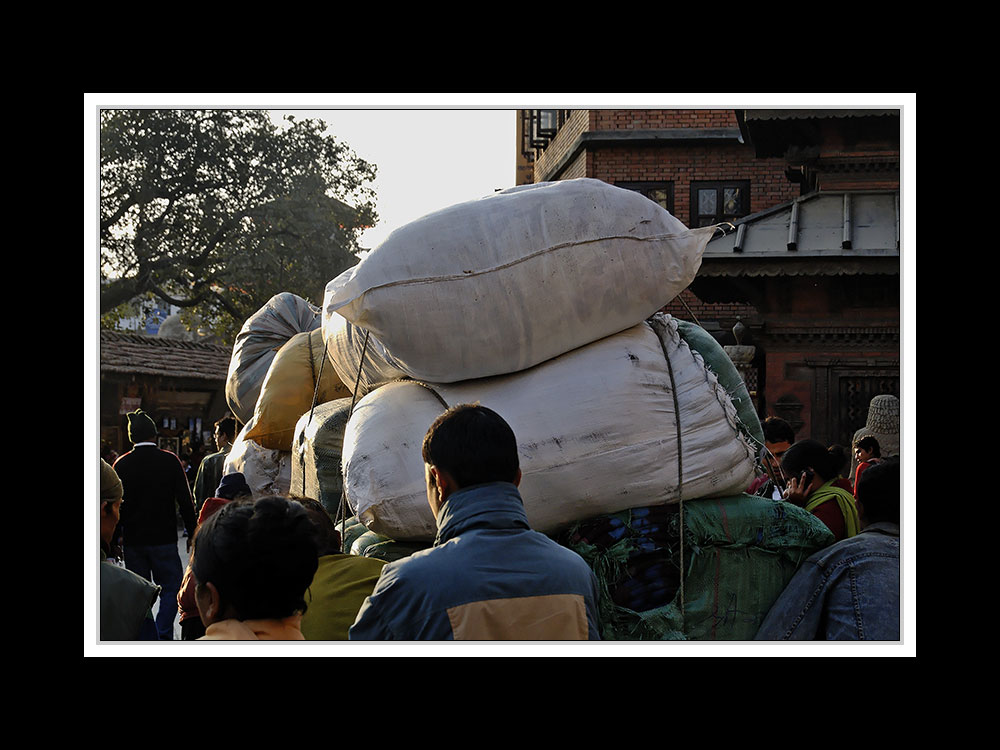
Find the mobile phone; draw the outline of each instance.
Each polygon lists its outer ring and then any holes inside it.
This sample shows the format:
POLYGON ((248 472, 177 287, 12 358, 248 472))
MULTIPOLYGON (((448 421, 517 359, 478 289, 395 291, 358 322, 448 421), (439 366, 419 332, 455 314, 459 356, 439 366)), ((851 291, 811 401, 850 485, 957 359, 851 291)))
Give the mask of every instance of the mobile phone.
POLYGON ((802 474, 802 486, 808 486, 813 480, 815 473, 812 469, 805 469, 802 474))

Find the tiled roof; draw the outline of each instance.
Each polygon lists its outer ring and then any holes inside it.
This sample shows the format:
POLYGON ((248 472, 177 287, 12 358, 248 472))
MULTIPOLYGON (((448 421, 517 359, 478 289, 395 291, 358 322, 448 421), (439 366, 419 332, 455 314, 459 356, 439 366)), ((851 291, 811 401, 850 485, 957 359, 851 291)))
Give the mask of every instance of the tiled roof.
POLYGON ((192 378, 219 381, 226 381, 232 352, 230 347, 120 331, 100 330, 100 368, 102 372, 115 372, 192 378))

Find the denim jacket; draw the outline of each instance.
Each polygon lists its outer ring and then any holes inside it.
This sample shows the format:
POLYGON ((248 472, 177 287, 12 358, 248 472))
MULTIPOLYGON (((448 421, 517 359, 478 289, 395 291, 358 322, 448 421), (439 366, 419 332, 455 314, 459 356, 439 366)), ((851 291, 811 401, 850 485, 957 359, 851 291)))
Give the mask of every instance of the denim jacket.
POLYGON ((841 541, 815 553, 803 564, 771 608, 756 636, 756 640, 899 640, 900 587, 899 568, 899 529, 896 523, 875 523, 863 529, 858 535, 841 541))

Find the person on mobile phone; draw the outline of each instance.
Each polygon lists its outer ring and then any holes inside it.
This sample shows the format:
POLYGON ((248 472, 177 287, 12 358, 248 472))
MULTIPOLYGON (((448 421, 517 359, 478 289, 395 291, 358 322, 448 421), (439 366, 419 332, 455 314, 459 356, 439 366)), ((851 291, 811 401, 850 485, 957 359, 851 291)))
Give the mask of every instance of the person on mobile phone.
POLYGON ((828 448, 816 440, 806 439, 793 444, 782 457, 781 469, 787 480, 784 499, 812 513, 826 524, 834 535, 836 541, 855 536, 860 530, 857 508, 853 494, 836 485, 840 468, 844 463, 843 447, 835 445, 828 448))

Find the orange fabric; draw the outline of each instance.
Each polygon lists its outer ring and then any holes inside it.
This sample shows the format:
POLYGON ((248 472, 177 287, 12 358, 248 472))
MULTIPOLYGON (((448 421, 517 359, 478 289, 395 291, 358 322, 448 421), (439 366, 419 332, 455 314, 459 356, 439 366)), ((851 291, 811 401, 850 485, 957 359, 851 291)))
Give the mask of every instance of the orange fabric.
POLYGON ((235 640, 239 641, 260 640, 277 641, 304 640, 301 630, 301 615, 297 614, 286 618, 275 620, 250 620, 242 621, 234 619, 223 620, 209 625, 204 636, 197 640, 235 640))
POLYGON ((561 594, 497 599, 472 602, 447 609, 455 640, 588 640, 588 623, 584 598, 575 594, 561 594))

